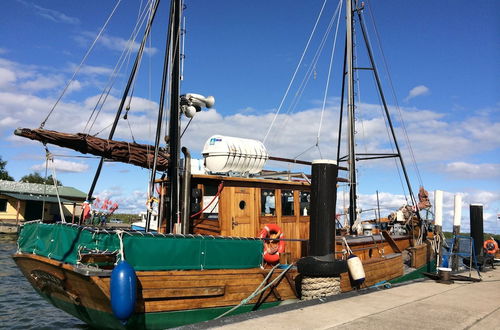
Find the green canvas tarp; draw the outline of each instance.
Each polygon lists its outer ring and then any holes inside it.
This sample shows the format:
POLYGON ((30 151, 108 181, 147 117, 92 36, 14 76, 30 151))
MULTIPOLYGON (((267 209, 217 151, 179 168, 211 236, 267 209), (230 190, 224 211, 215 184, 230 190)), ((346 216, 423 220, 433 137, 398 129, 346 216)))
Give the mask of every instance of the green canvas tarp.
MULTIPOLYGON (((125 258, 137 271, 156 270, 224 269, 238 269, 259 267, 262 262, 263 245, 262 240, 222 238, 207 236, 195 236, 155 235, 123 232, 123 241, 125 258)), ((36 222, 25 224, 21 230, 18 241, 20 251, 26 253, 32 253, 75 265, 79 259, 79 253, 91 251, 98 252, 109 252, 118 251, 120 247, 120 239, 117 233, 98 230, 91 230, 78 226, 66 224, 46 224, 36 222)))

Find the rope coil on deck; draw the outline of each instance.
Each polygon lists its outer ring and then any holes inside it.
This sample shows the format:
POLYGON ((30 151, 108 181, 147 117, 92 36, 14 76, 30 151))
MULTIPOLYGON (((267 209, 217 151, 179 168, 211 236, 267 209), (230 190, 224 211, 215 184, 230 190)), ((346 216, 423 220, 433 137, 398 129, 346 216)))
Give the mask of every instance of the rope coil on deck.
POLYGON ((315 299, 338 294, 341 293, 340 282, 340 278, 336 277, 303 277, 301 283, 301 291, 302 289, 301 298, 303 300, 308 300, 315 299))

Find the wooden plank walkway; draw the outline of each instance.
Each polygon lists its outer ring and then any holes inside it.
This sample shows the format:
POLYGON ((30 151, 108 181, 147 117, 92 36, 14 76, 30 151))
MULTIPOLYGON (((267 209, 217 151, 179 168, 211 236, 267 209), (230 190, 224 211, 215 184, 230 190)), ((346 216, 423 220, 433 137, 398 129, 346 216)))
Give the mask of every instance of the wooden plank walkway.
POLYGON ((500 266, 495 269, 482 273, 483 281, 475 283, 471 282, 456 282, 452 284, 441 284, 431 280, 427 280, 362 294, 356 293, 340 299, 312 302, 303 302, 274 309, 240 315, 189 326, 188 328, 257 329, 360 329, 399 329, 403 330, 416 329, 500 329, 500 266))

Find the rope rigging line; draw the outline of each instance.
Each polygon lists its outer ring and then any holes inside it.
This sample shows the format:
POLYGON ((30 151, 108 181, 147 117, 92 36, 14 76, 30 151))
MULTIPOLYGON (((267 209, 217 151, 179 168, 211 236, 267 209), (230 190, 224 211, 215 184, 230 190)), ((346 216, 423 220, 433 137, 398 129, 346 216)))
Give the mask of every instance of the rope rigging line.
POLYGON ((320 119, 317 137, 316 144, 319 147, 320 138, 324 114, 326 106, 326 103, 328 92, 332 70, 333 65, 333 61, 335 53, 338 31, 340 20, 341 15, 340 14, 340 9, 342 6, 343 1, 341 0, 334 15, 335 17, 338 11, 339 12, 334 39, 330 60, 325 89, 320 119))
POLYGON ((301 57, 289 84, 283 97, 277 110, 268 130, 264 137, 263 142, 264 144, 266 140, 283 105, 285 100, 292 85, 295 79, 295 77, 301 65, 306 53, 313 36, 316 30, 318 24, 321 17, 326 4, 328 0, 324 0, 324 1, 319 14, 317 18, 314 26, 301 57))
POLYGON ((136 143, 135 137, 133 133, 132 128, 130 124, 130 121, 127 119, 129 118, 125 119, 128 125, 128 126, 131 136, 133 143, 136 143))
POLYGON ((87 51, 73 75, 65 87, 46 117, 40 125, 40 129, 43 129, 47 121, 62 98, 71 84, 74 80, 77 74, 78 74, 86 60, 92 51, 95 45, 101 36, 115 12, 122 0, 117 0, 117 2, 111 13, 97 35, 90 47, 87 51))
MULTIPOLYGON (((400 168, 398 162, 396 158, 393 158, 398 175, 399 179, 403 192, 406 201, 408 204, 408 200, 406 188, 402 177, 400 168)), ((390 134, 390 130, 386 119, 384 115, 382 115, 384 120, 383 121, 385 126, 388 139, 391 149, 392 153, 395 153, 395 148, 390 134)), ((383 107, 381 98, 379 94, 377 93, 380 108, 383 114, 383 107)), ((375 86, 375 88, 377 88, 375 80, 372 76, 372 80, 375 86)))
MULTIPOLYGON (((355 117, 357 114, 361 125, 362 136, 363 142, 366 141, 364 122, 364 121, 361 115, 361 107, 358 106, 362 103, 361 102, 361 86, 359 75, 359 70, 355 70, 355 83, 357 90, 357 92, 355 92, 355 96, 357 96, 358 100, 358 105, 357 107, 355 105, 355 110, 358 108, 356 112, 355 113, 355 117)), ((353 47, 354 51, 354 67, 358 67, 357 47, 353 47)), ((366 153, 368 154, 367 144, 363 143, 363 147, 364 147, 366 153)), ((354 16, 352 20, 356 20, 356 16, 354 16)), ((353 33, 354 35, 356 34, 356 30, 354 30, 353 33)), ((356 36, 352 39, 356 40, 356 36)), ((357 118, 355 118, 355 121, 357 121, 357 118)))
POLYGON ((90 159, 101 158, 98 156, 89 156, 77 155, 73 155, 55 154, 51 154, 55 157, 59 157, 74 158, 83 158, 90 159))
POLYGON ((194 117, 191 117, 180 135, 180 137, 181 139, 188 128, 192 121, 194 117))
POLYGON ((133 43, 135 40, 139 31, 139 27, 144 23, 144 15, 141 23, 137 22, 130 37, 127 43, 128 47, 124 48, 121 55, 116 64, 110 77, 97 102, 85 126, 84 131, 85 132, 97 109, 97 114, 96 114, 92 123, 88 130, 89 135, 93 127, 115 83, 119 72, 126 61, 128 67, 132 50, 133 43))
MULTIPOLYGON (((342 6, 342 2, 339 2, 335 12, 332 16, 320 43, 313 57, 311 64, 308 69, 295 94, 290 105, 287 110, 286 115, 294 112, 311 77, 316 71, 316 65, 327 41, 336 19, 337 14, 339 14, 339 20, 340 18, 340 10, 342 6)), ((310 147, 309 147, 294 158, 296 159, 307 152, 316 147, 317 148, 321 158, 323 158, 319 145, 318 141, 310 147)), ((288 121, 292 118, 288 116, 282 125, 286 128, 288 121)), ((337 25, 337 29, 335 33, 335 40, 338 33, 338 23, 337 25)), ((333 52, 335 48, 335 42, 334 45, 333 52)), ((331 80, 328 77, 327 81, 331 80)), ((321 123, 320 125, 319 131, 321 128, 321 123)))
MULTIPOLYGON (((44 147, 46 152, 46 169, 45 173, 44 190, 44 195, 46 195, 47 175, 47 170, 49 165, 49 161, 51 162, 52 178, 57 198, 59 207, 60 217, 62 223, 66 223, 63 208, 58 189, 58 182, 56 176, 55 166, 54 162, 54 158, 53 156, 48 149, 49 148, 45 145, 44 147)), ((45 207, 43 202, 43 205, 42 212, 44 212, 45 207)))
POLYGON ((111 90, 115 83, 119 73, 126 62, 128 63, 133 49, 134 43, 140 31, 140 28, 144 23, 146 19, 146 14, 148 11, 148 6, 145 6, 139 19, 134 27, 127 43, 127 47, 124 48, 111 74, 105 87, 99 97, 93 110, 90 115, 84 128, 84 132, 90 133, 111 91, 111 90), (89 123, 92 121, 92 122, 89 128, 89 123), (94 117, 93 121, 91 119, 94 117))
POLYGON ((395 91, 388 65, 385 55, 381 46, 381 39, 376 25, 375 18, 369 4, 368 7, 377 42, 378 47, 381 53, 383 62, 388 78, 391 89, 398 112, 402 126, 405 138, 415 170, 420 186, 423 186, 423 182, 421 177, 411 143, 408 134, 405 123, 403 119, 402 113, 395 91))
MULTIPOLYGON (((294 112, 297 105, 302 96, 303 93, 312 75, 316 75, 316 66, 320 56, 321 55, 327 40, 332 28, 335 21, 335 15, 332 15, 331 19, 319 45, 308 68, 304 77, 299 85, 290 105, 287 110, 287 114, 294 112)), ((285 124, 282 126, 286 126, 286 122, 290 119, 286 118, 285 124)), ((316 77, 313 78, 316 79, 316 77)))

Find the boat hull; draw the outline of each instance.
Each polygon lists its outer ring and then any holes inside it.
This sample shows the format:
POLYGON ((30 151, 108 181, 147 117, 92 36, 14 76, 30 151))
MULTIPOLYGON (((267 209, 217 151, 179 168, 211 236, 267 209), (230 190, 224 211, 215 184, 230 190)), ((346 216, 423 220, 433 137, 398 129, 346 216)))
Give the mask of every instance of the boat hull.
MULTIPOLYGON (((213 319, 228 311, 250 295, 262 283, 269 270, 255 269, 228 270, 160 271, 137 272, 138 286, 138 297, 133 315, 125 325, 115 318, 111 310, 109 285, 110 281, 109 272, 98 275, 80 270, 71 265, 36 255, 24 254, 16 254, 13 258, 24 275, 39 294, 56 307, 61 309, 94 327, 116 329, 160 329, 174 327, 213 319)), ((296 299, 294 279, 296 274, 292 272, 286 275, 273 290, 268 290, 228 314, 232 315, 275 306, 285 301, 296 299)), ((279 274, 280 270, 269 278, 274 278, 279 274)))

